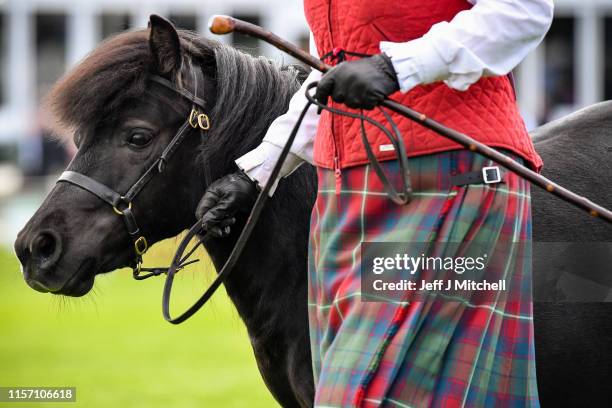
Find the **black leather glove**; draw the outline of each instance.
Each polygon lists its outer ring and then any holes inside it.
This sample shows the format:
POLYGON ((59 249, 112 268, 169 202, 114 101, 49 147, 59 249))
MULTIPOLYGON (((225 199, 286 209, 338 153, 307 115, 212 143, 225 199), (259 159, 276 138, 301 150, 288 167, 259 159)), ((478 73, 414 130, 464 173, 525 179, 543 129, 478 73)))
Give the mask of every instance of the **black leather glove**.
POLYGON ((216 237, 223 237, 229 235, 231 226, 235 223, 235 215, 240 212, 246 212, 250 211, 258 195, 258 190, 256 184, 242 171, 227 175, 213 182, 207 189, 204 195, 200 201, 196 210, 196 217, 201 220, 203 228, 216 237))
POLYGON ((399 90, 399 85, 395 71, 390 58, 384 54, 378 54, 373 56, 339 64, 326 73, 319 82, 315 97, 321 104, 326 104, 329 96, 336 102, 342 103, 355 110, 360 108, 370 110, 382 102, 385 97, 399 90))

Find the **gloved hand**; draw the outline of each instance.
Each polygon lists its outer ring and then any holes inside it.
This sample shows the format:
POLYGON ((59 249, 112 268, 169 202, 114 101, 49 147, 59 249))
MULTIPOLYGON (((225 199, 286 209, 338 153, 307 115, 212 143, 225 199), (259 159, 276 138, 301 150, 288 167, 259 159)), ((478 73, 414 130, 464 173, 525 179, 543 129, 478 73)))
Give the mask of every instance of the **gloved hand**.
POLYGON ((385 97, 399 90, 399 83, 393 66, 389 57, 385 53, 341 63, 326 73, 319 82, 315 97, 321 104, 326 104, 329 96, 336 102, 343 103, 354 110, 360 108, 370 110, 382 102, 385 97))
POLYGON ((202 225, 205 230, 217 237, 223 237, 229 235, 231 226, 236 222, 235 214, 239 212, 246 212, 250 211, 258 195, 258 190, 256 184, 242 171, 227 175, 213 182, 207 189, 204 195, 200 201, 196 210, 196 217, 201 220, 202 225))

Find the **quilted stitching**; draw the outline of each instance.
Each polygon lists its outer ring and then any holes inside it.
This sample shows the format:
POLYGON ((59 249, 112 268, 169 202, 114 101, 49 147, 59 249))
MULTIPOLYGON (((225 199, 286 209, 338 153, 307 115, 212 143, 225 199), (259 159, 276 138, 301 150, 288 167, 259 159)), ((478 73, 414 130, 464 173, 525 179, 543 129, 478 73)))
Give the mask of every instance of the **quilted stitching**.
MULTIPOLYGON (((448 21, 460 11, 472 6, 465 0, 422 1, 416 0, 399 2, 384 0, 304 0, 306 16, 321 55, 336 47, 355 52, 372 54, 380 52, 378 44, 382 40, 403 42, 423 36, 435 22, 448 21), (330 20, 333 26, 330 32, 330 20)), ((532 167, 539 170, 543 163, 535 150, 517 108, 512 87, 506 77, 483 78, 464 92, 451 89, 441 82, 417 87, 405 94, 399 93, 392 95, 393 99, 479 141, 491 146, 510 150, 525 158, 532 167)), ((360 124, 356 119, 335 116, 332 120, 328 112, 323 112, 314 145, 314 160, 317 165, 327 168, 333 168, 335 147, 333 137, 336 137, 337 154, 341 168, 364 164, 368 162, 359 134, 360 124)), ((403 135, 408 156, 417 156, 461 148, 461 146, 393 112, 392 117, 403 135)), ((395 159, 394 151, 380 152, 378 146, 389 144, 385 134, 366 123, 368 138, 379 160, 395 159)), ((368 115, 385 124, 384 116, 379 111, 372 111, 368 115)))

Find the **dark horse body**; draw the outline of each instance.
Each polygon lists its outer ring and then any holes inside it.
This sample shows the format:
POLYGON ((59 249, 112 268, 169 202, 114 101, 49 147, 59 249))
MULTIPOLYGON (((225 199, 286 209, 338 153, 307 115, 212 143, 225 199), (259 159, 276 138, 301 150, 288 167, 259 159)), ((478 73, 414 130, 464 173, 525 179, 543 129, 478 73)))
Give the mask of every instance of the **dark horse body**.
MULTIPOLYGON (((534 319, 537 371, 540 396, 543 406, 612 406, 612 303, 538 303, 538 287, 546 285, 557 285, 561 278, 561 272, 551 280, 539 275, 537 265, 545 260, 534 259, 534 285, 536 297, 534 307, 534 319)), ((612 207, 612 101, 607 101, 587 108, 536 129, 532 133, 537 150, 544 160, 544 175, 608 208, 612 207)), ((537 188, 532 188, 533 231, 534 241, 571 243, 578 242, 612 242, 612 229, 610 225, 590 217, 566 203, 537 188)), ((606 270, 595 271, 583 266, 579 268, 573 267, 571 271, 589 280, 593 280, 612 290, 612 265, 606 270)), ((565 253, 565 258, 557 261, 561 269, 566 265, 576 265, 574 258, 581 252, 570 248, 565 253)), ((578 265, 588 265, 587 260, 581 261, 578 265)), ((610 251, 608 244, 604 249, 610 251)))
MULTIPOLYGON (((155 177, 134 202, 134 211, 150 243, 173 236, 195 222, 194 211, 208 181, 235 170, 233 160, 258 145, 271 121, 286 109, 290 96, 298 89, 297 72, 239 53, 227 47, 181 32, 180 40, 173 28, 162 19, 152 17, 150 32, 127 33, 103 45, 56 86, 49 101, 61 128, 75 134, 79 150, 69 168, 91 176, 119 191, 125 191, 160 152, 189 112, 189 106, 177 96, 145 87, 147 73, 159 74, 189 86, 189 77, 179 78, 185 66, 201 67, 207 79, 201 90, 210 107, 213 130, 201 141, 196 133, 168 164, 166 172, 155 177), (136 142, 151 135, 150 144, 136 142)), ((262 377, 276 399, 284 406, 311 406, 314 393, 308 334, 306 265, 310 211, 316 195, 316 179, 313 167, 303 166, 282 182, 261 218, 241 258, 226 283, 227 291, 246 325, 262 377)), ((66 184, 57 186, 20 233, 15 245, 28 284, 39 291, 79 296, 89 292, 96 274, 105 273, 128 264, 133 252, 122 222, 105 204, 87 192, 66 184)), ((603 304, 575 305, 546 304, 535 307, 538 377, 543 404, 552 402, 562 392, 567 403, 603 402, 610 394, 611 377, 609 347, 612 336, 612 310, 603 304)), ((545 218, 534 203, 536 234, 559 221, 583 223, 581 216, 564 207, 545 218)), ((208 243, 206 249, 219 270, 234 245, 238 228, 227 238, 208 243)), ((583 130, 581 144, 567 136, 567 152, 588 151, 595 155, 600 148, 596 138, 583 130)), ((545 155, 549 169, 559 169, 556 179, 569 185, 575 171, 561 164, 570 162, 545 155)), ((599 226, 588 229, 593 240, 610 238, 610 230, 599 226)), ((610 187, 606 185, 600 203, 611 206, 610 187)), ((608 147, 612 125, 601 129, 608 147)), ((592 159, 589 166, 602 176, 606 173, 592 159)), ((541 130, 542 139, 556 128, 541 130)), ((586 194, 597 199, 595 190, 586 194)), ((609 105, 595 109, 610 109, 609 105)))

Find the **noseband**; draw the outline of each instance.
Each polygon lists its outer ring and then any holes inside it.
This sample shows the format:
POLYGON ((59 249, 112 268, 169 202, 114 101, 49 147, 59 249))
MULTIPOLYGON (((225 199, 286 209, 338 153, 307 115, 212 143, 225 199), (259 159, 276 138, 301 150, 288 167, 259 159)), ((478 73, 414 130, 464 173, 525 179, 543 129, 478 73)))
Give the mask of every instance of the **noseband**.
POLYGON ((170 81, 157 75, 149 76, 150 80, 175 92, 192 103, 192 108, 190 114, 158 158, 152 163, 142 175, 128 190, 125 194, 121 194, 88 176, 78 172, 68 170, 62 173, 57 182, 66 182, 79 187, 91 193, 110 205, 115 213, 122 217, 128 233, 133 244, 134 256, 132 263, 133 274, 135 279, 143 279, 165 272, 166 268, 142 268, 142 256, 149 248, 148 242, 138 225, 132 209, 135 198, 155 175, 163 172, 168 161, 185 139, 190 129, 199 129, 201 133, 210 128, 210 118, 204 113, 205 107, 205 101, 197 96, 197 88, 199 82, 203 83, 203 75, 199 69, 194 69, 193 73, 194 81, 194 89, 193 93, 178 87, 170 81), (141 274, 144 270, 148 274, 141 274))

